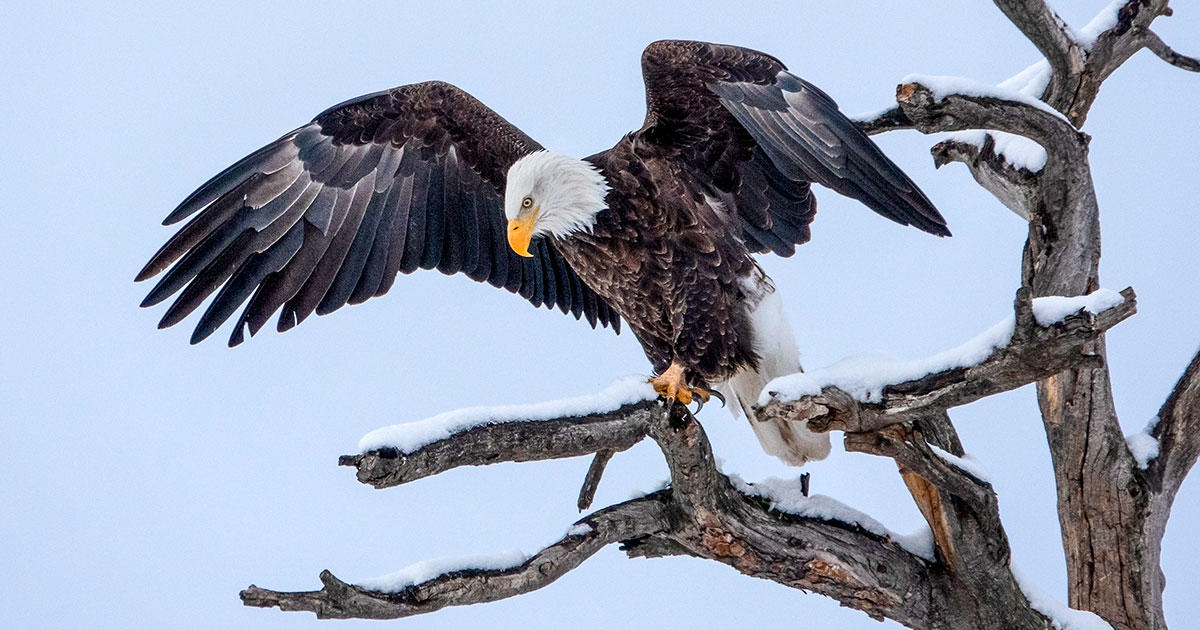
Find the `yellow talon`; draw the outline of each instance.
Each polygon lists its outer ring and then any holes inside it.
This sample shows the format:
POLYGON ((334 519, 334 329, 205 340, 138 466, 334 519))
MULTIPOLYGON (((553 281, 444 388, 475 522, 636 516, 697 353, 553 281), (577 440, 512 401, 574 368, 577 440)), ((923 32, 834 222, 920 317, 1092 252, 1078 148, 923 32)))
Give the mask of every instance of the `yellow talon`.
POLYGON ((660 375, 647 381, 654 387, 655 391, 669 403, 677 400, 685 405, 690 405, 694 396, 702 405, 710 399, 710 393, 702 388, 688 386, 686 380, 683 367, 677 363, 673 363, 660 375))

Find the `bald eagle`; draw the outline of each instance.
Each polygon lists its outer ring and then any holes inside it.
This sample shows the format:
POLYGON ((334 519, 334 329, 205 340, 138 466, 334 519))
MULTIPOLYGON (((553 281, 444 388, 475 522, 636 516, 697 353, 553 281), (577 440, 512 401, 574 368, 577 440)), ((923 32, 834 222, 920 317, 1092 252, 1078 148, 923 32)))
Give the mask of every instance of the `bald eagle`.
POLYGON ((217 291, 195 328, 192 343, 203 340, 245 303, 228 342, 237 346, 279 310, 278 331, 287 331, 314 313, 323 314, 387 293, 398 274, 434 268, 507 289, 530 301, 618 331, 624 319, 655 369, 654 388, 671 401, 707 400, 710 388, 738 401, 767 452, 794 466, 828 455, 828 437, 782 421, 755 421, 752 406, 769 379, 800 370, 798 353, 773 285, 752 256, 769 252, 789 257, 809 236, 816 203, 809 185, 815 182, 854 199, 897 223, 948 236, 945 220, 915 184, 816 87, 791 73, 774 57, 745 48, 688 41, 658 41, 641 56, 648 108, 644 124, 606 150, 581 160, 549 151, 467 93, 442 81, 411 84, 345 101, 229 167, 194 191, 163 221, 168 225, 195 215, 155 254, 137 276, 138 282, 167 271, 141 304, 152 306, 179 292, 159 326, 175 325, 217 291))

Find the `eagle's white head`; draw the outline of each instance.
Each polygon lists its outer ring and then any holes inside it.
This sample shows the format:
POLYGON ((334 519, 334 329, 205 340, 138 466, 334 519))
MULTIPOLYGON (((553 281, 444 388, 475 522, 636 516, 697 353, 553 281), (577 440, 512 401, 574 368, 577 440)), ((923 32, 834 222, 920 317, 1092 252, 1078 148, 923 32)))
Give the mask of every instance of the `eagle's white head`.
POLYGON ((592 230, 597 213, 607 208, 605 200, 609 187, 605 179, 592 164, 579 159, 543 150, 526 155, 515 161, 508 171, 505 193, 505 216, 509 220, 507 234, 510 245, 515 252, 526 257, 531 256, 528 249, 533 237, 546 234, 562 237, 574 232, 592 230))

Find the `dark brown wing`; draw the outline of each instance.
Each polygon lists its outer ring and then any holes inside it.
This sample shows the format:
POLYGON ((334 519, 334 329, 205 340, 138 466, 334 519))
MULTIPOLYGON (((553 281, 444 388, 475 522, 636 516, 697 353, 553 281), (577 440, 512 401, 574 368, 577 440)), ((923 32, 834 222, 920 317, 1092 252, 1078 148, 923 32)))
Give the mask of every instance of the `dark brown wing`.
POLYGON ((745 241, 752 251, 771 251, 788 256, 809 237, 808 227, 816 208, 808 187, 813 181, 859 201, 886 218, 939 235, 950 235, 944 219, 920 190, 882 151, 839 111, 834 101, 814 86, 793 75, 774 57, 744 48, 689 41, 659 41, 646 48, 642 60, 647 96, 647 119, 639 134, 643 140, 670 150, 696 173, 706 174, 716 189, 732 195, 743 226, 745 241))
POLYGON ((460 273, 521 295, 536 306, 557 307, 593 324, 620 326, 616 312, 584 285, 547 239, 536 239, 529 259, 518 256, 506 245, 502 195, 508 167, 519 157, 542 147, 466 92, 446 83, 426 82, 368 95, 340 104, 223 171, 193 193, 164 220, 168 225, 195 214, 154 256, 137 276, 138 282, 170 268, 141 305, 154 305, 183 290, 159 323, 162 328, 179 322, 219 289, 197 325, 191 343, 204 339, 248 300, 228 343, 242 343, 244 326, 253 334, 280 308, 279 331, 290 329, 313 313, 324 314, 387 292, 398 273, 435 268, 447 274, 460 273))

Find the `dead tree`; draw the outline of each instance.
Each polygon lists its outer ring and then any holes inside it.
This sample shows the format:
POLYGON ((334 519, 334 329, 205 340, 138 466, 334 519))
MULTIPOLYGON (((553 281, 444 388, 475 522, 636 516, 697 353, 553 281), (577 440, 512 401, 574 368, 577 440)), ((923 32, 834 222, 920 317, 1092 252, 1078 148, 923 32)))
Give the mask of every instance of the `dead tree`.
POLYGON ((970 89, 929 78, 911 78, 897 88, 897 106, 861 124, 868 133, 912 128, 924 133, 981 129, 1023 136, 1044 147, 1046 158, 1040 169, 1010 162, 990 135, 951 139, 932 147, 936 164, 963 162, 980 185, 1029 222, 1011 338, 975 364, 950 368, 883 387, 878 398, 864 402, 835 387, 792 399, 776 395, 759 413, 807 420, 814 431, 844 430, 846 449, 892 458, 933 534, 934 552, 923 554, 865 522, 788 512, 759 490, 721 474, 702 428, 686 410, 647 400, 589 416, 507 422, 473 427, 409 451, 382 449, 342 458, 340 464, 357 467, 359 481, 384 489, 461 466, 596 455, 579 500, 586 506, 609 457, 648 436, 658 444, 670 467, 670 484, 662 490, 590 513, 558 541, 513 567, 450 570, 388 593, 344 583, 326 570, 321 591, 277 592, 252 586, 241 593, 247 605, 306 611, 333 618, 394 618, 509 597, 547 585, 605 546, 617 542, 632 557, 688 555, 726 563, 744 574, 819 593, 876 618, 890 618, 913 628, 1050 628, 1054 612, 1027 597, 1012 574, 1008 544, 991 485, 956 458, 964 453, 946 409, 1034 382, 1053 462, 1071 608, 1092 612, 1118 629, 1164 629, 1160 545, 1175 493, 1200 452, 1200 353, 1193 359, 1163 405, 1149 434, 1158 444, 1158 456, 1139 462, 1120 430, 1111 392, 1103 332, 1136 312, 1133 290, 1097 312, 1082 310, 1050 324, 1038 323, 1031 301, 1042 296, 1082 296, 1099 288, 1100 218, 1088 161, 1088 135, 1079 131, 1104 79, 1143 47, 1177 67, 1200 72, 1200 61, 1176 53, 1150 29, 1155 18, 1171 15, 1166 0, 1128 0, 1094 33, 1073 32, 1042 0, 994 0, 998 6, 1046 57, 1007 90, 970 89))

